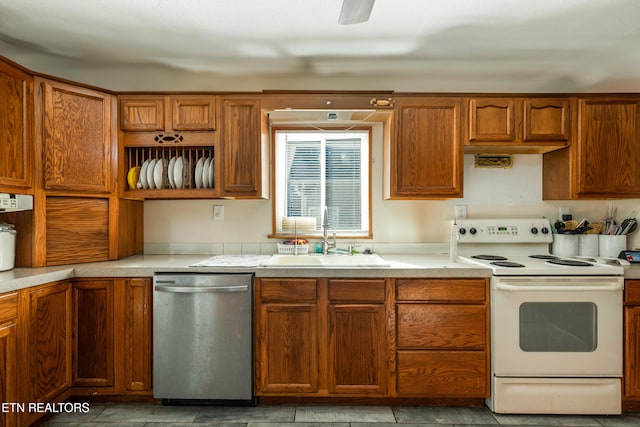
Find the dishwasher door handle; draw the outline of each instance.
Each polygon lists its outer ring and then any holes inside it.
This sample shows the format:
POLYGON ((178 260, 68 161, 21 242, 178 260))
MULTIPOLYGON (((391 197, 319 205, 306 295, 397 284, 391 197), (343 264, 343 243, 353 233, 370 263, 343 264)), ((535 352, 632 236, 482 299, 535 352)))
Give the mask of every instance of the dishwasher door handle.
POLYGON ((174 286, 156 285, 155 290, 164 292, 177 293, 212 293, 235 292, 245 292, 249 291, 249 285, 227 286, 217 286, 219 287, 211 286, 194 287, 186 286, 174 286))

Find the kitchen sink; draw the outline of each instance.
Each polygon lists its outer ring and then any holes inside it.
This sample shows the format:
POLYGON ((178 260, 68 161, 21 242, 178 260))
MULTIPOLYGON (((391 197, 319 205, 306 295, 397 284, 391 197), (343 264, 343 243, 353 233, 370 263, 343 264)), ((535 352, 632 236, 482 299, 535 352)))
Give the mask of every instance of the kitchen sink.
POLYGON ((323 268, 337 268, 360 267, 390 267, 389 263, 376 254, 358 254, 352 255, 332 254, 324 255, 320 254, 302 255, 278 254, 272 256, 260 265, 264 267, 290 267, 323 268))

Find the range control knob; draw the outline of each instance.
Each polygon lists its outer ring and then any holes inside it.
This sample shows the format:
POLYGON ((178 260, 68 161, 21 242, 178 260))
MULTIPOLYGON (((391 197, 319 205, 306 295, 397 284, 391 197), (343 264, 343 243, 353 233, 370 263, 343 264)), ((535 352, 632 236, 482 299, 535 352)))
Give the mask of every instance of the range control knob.
POLYGON ((472 227, 471 227, 469 231, 471 233, 469 234, 475 235, 477 232, 476 228, 472 227))
POLYGON ((545 235, 549 233, 549 229, 546 227, 542 227, 541 231, 543 235, 544 233, 545 235))
POLYGON ((532 227, 531 230, 530 230, 533 235, 539 234, 538 233, 538 228, 536 227, 532 227))
POLYGON ((466 234, 466 229, 464 227, 460 227, 458 231, 460 235, 462 235, 466 234))

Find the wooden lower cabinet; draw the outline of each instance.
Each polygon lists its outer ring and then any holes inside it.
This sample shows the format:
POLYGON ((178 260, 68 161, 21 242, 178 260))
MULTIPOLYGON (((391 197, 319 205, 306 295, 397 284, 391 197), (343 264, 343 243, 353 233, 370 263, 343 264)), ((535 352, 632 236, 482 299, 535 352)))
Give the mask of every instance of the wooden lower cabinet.
MULTIPOLYGON (((25 381, 22 402, 41 403, 65 399, 72 382, 72 286, 69 279, 27 289, 20 292, 20 316, 25 329, 18 335, 23 337, 24 370, 21 378, 25 381)), ((20 425, 29 425, 44 414, 27 412, 19 413, 20 425)))
POLYGON ((486 279, 397 279, 396 284, 396 322, 397 396, 415 396, 484 398, 489 396, 490 359, 489 354, 489 291, 486 279))
MULTIPOLYGON (((18 342, 17 338, 18 334, 17 330, 18 308, 18 292, 11 292, 0 295, 0 403, 16 403, 20 402, 18 386, 18 342)), ((13 427, 18 426, 18 412, 14 410, 4 410, 0 412, 0 426, 7 427, 13 427)))
POLYGON ((640 300, 640 280, 625 280, 624 313, 624 378, 623 401, 623 408, 636 410, 640 409, 640 300))
POLYGON ((298 397, 304 396, 345 398, 366 397, 412 399, 481 399, 489 396, 489 293, 487 279, 287 279, 263 278, 256 281, 256 395, 263 396, 298 397))
POLYGON ((283 279, 258 279, 256 287, 257 302, 256 321, 256 394, 267 396, 277 395, 302 396, 340 396, 383 395, 387 393, 388 364, 385 351, 385 280, 283 279), (360 294, 346 290, 350 284, 366 292, 360 294), (376 293, 375 298, 368 298, 368 293, 376 293))
POLYGON ((74 394, 107 395, 152 395, 151 370, 152 366, 151 351, 152 342, 151 331, 152 287, 150 278, 87 278, 73 280, 74 308, 74 361, 73 378, 74 394))

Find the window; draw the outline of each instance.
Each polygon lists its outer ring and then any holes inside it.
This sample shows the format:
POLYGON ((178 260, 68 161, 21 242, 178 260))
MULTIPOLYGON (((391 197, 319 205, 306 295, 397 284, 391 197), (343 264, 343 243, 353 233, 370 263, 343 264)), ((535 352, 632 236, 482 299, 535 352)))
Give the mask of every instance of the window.
POLYGON ((297 222, 298 232, 302 235, 319 235, 322 231, 324 206, 328 209, 329 230, 338 234, 365 237, 370 236, 369 212, 370 208, 370 130, 333 131, 319 130, 281 130, 275 129, 275 200, 276 234, 291 234, 294 230, 293 221, 297 222))

